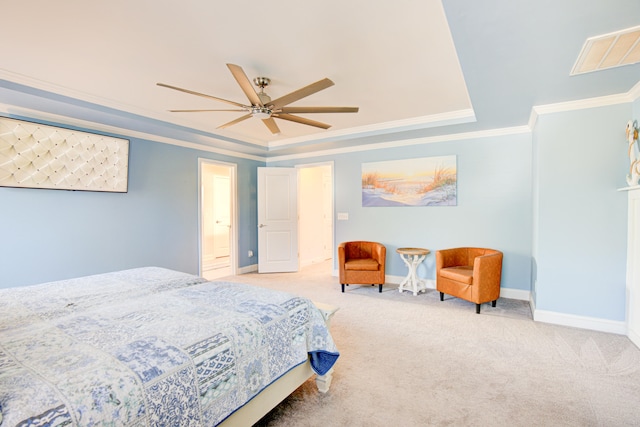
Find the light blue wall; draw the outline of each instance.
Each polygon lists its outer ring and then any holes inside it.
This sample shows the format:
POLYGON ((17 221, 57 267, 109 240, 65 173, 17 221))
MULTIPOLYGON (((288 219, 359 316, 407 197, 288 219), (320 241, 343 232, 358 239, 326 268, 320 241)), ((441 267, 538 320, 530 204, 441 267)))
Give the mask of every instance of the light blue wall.
POLYGON ((269 162, 268 166, 288 166, 330 160, 334 160, 335 212, 349 213, 349 221, 335 221, 335 241, 370 240, 382 242, 387 248, 387 275, 406 276, 406 268, 395 251, 399 247, 424 247, 433 251, 419 271, 420 276, 434 279, 434 253, 437 249, 460 246, 475 246, 495 248, 505 252, 502 287, 529 291, 530 284, 532 220, 531 193, 531 134, 514 135, 450 142, 432 143, 343 154, 326 158, 322 157, 293 161, 269 162), (454 207, 361 207, 361 166, 363 162, 370 162, 457 154, 458 182, 458 205, 454 207))
POLYGON ((0 218, 2 242, 0 246, 0 287, 19 286, 122 269, 152 265, 198 274, 198 157, 214 159, 237 164, 239 227, 238 261, 240 267, 250 265, 251 261, 246 256, 248 250, 257 251, 256 170, 265 163, 221 155, 138 139, 131 139, 130 146, 128 193, 109 193, 11 188, 0 187, 0 218))
POLYGON ((537 209, 535 264, 536 310, 540 310, 619 321, 625 320, 625 282, 627 211, 626 193, 615 191, 626 185, 624 178, 628 164, 624 131, 631 109, 629 104, 619 105, 543 115, 539 117, 534 133, 534 140, 536 155, 537 199, 534 203, 537 209))
MULTIPOLYGON (((268 163, 271 167, 334 161, 335 211, 349 213, 349 221, 335 221, 335 242, 362 239, 381 241, 388 247, 387 274, 403 277, 407 270, 394 250, 404 245, 437 249, 464 245, 492 247, 504 251, 503 288, 533 291, 537 310, 620 321, 625 320, 626 194, 615 190, 624 186, 627 163, 624 127, 630 118, 640 119, 640 99, 633 103, 539 116, 533 134, 520 134, 415 145, 268 163), (458 167, 458 205, 454 207, 362 208, 360 185, 362 162, 456 155, 458 167)), ((0 248, 0 287, 18 286, 145 265, 156 265, 197 274, 197 180, 198 156, 238 164, 239 267, 251 265, 254 261, 246 256, 248 249, 257 254, 256 168, 264 163, 136 139, 131 139, 129 190, 127 194, 0 188, 0 218, 2 241, 0 248)), ((434 278, 434 258, 432 253, 418 272, 423 278, 434 278)))
POLYGON ((538 133, 534 131, 532 135, 532 153, 531 151, 533 169, 532 170, 532 206, 533 210, 532 215, 532 247, 531 270, 531 294, 530 298, 535 305, 537 288, 537 262, 538 240, 539 208, 538 210, 539 190, 539 176, 537 164, 538 164, 538 153, 537 149, 538 145, 538 133))

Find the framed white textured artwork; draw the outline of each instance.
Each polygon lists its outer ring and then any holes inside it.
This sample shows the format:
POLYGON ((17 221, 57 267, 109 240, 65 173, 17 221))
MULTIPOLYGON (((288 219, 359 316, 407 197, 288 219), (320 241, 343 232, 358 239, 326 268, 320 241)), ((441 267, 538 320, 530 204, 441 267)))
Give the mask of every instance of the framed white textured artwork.
POLYGON ((0 186, 13 187, 112 192, 128 192, 128 164, 129 140, 8 118, 0 117, 0 186))
POLYGON ((429 157, 366 163, 362 163, 362 207, 433 206, 457 206, 457 163, 455 154, 450 156, 429 157))

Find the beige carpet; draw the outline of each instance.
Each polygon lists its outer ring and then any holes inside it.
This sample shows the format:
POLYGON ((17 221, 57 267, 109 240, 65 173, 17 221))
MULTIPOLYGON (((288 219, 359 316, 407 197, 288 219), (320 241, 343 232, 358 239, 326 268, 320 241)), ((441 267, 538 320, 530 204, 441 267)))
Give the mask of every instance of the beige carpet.
POLYGON ((287 291, 341 307, 332 320, 331 331, 341 356, 336 364, 331 390, 326 394, 319 393, 311 379, 258 423, 262 426, 631 426, 640 426, 640 351, 627 337, 533 322, 528 302, 500 299, 495 309, 484 303, 481 315, 475 314, 475 305, 447 296, 442 303, 435 289, 414 297, 410 292, 398 293, 396 285, 385 285, 381 294, 376 287, 351 285, 341 294, 337 277, 331 277, 330 262, 304 268, 300 273, 266 274, 250 274, 220 279, 247 283, 287 291))

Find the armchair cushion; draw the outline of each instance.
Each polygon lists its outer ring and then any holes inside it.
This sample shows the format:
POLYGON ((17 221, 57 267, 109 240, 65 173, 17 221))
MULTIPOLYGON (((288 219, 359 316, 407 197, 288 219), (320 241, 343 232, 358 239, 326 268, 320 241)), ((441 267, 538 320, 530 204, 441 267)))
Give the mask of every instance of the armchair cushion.
POLYGON ((460 282, 471 286, 473 279, 473 267, 469 266, 458 266, 456 267, 450 267, 440 270, 440 276, 446 278, 460 282))
POLYGON ((372 258, 366 258, 364 259, 352 259, 345 262, 344 266, 345 270, 373 271, 377 271, 380 269, 380 265, 377 261, 372 258))

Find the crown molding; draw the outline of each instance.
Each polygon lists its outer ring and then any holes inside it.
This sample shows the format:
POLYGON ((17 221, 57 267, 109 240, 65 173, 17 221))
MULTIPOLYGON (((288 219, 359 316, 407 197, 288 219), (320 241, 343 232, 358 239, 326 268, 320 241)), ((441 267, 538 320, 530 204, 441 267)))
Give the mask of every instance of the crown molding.
POLYGON ((637 82, 635 86, 631 88, 629 92, 629 96, 632 98, 632 102, 634 102, 639 99, 640 99, 640 81, 637 82))
POLYGON ((601 107, 633 102, 640 97, 640 80, 628 92, 624 93, 598 97, 588 98, 580 100, 541 105, 533 106, 528 124, 531 129, 534 129, 538 117, 541 115, 601 107))
MULTIPOLYGON (((51 122, 67 126, 80 128, 109 134, 141 139, 173 145, 191 149, 209 152, 232 157, 262 162, 266 162, 266 157, 247 154, 232 150, 218 148, 207 145, 170 138, 114 126, 107 125, 91 121, 82 120, 25 108, 21 108, 1 103, 0 104, 0 113, 6 116, 14 118, 18 116, 35 120, 51 122)), ((221 141, 211 138, 213 144, 221 141)))
MULTIPOLYGON (((514 127, 420 138, 408 140, 316 151, 307 153, 269 157, 242 153, 241 149, 235 150, 212 147, 208 144, 238 144, 206 135, 198 135, 206 144, 189 142, 109 125, 47 113, 42 111, 12 106, 0 103, 0 112, 9 115, 16 115, 115 134, 148 140, 240 158, 268 163, 286 160, 317 157, 330 155, 441 142, 491 137, 532 132, 540 115, 579 110, 634 102, 640 98, 640 80, 629 91, 625 93, 565 102, 533 106, 527 125, 514 127)), ((296 137, 269 143, 258 141, 241 141, 272 151, 287 148, 293 145, 326 142, 332 142, 375 134, 381 134, 467 123, 477 121, 473 108, 456 111, 339 130, 331 131, 313 136, 296 137)), ((162 121, 167 121, 165 117, 141 108, 120 103, 4 70, 0 68, 0 79, 113 109, 162 121)), ((190 126, 194 130, 206 131, 190 126)))
POLYGON ((269 150, 273 150, 289 148, 293 145, 303 143, 317 143, 331 141, 336 141, 366 136, 374 134, 378 135, 383 134, 451 125, 472 122, 476 121, 475 113, 473 109, 465 109, 450 112, 386 122, 363 126, 325 132, 309 136, 298 137, 285 139, 269 143, 269 150))
POLYGON ((633 102, 629 91, 628 93, 589 98, 580 100, 572 101, 550 104, 534 106, 533 109, 539 115, 578 110, 621 104, 622 103, 633 102))
MULTIPOLYGON (((130 114, 144 117, 176 125, 190 128, 208 134, 212 133, 208 130, 200 127, 192 122, 185 121, 181 123, 174 121, 175 117, 162 114, 143 108, 119 102, 48 82, 5 70, 0 68, 0 80, 3 80, 35 89, 93 104, 130 114)), ((251 144, 264 149, 268 149, 268 144, 264 141, 256 140, 252 138, 244 138, 240 139, 229 137, 235 139, 247 144, 251 144)), ((225 132, 220 132, 223 137, 225 132)), ((209 137, 212 140, 217 138, 209 137)))
POLYGON ((483 138, 523 133, 529 133, 533 131, 538 117, 540 115, 571 111, 633 102, 640 98, 640 81, 626 93, 566 102, 534 106, 527 125, 515 127, 494 129, 492 130, 445 135, 433 137, 419 138, 403 141, 388 142, 384 143, 319 151, 308 153, 269 157, 267 163, 281 161, 340 154, 355 152, 422 144, 469 139, 483 138))
POLYGON ((400 141, 395 141, 341 148, 331 149, 298 154, 269 157, 267 160, 267 165, 274 162, 325 156, 391 148, 395 148, 441 142, 478 139, 511 135, 531 133, 531 129, 527 126, 513 127, 471 132, 417 138, 400 141))

